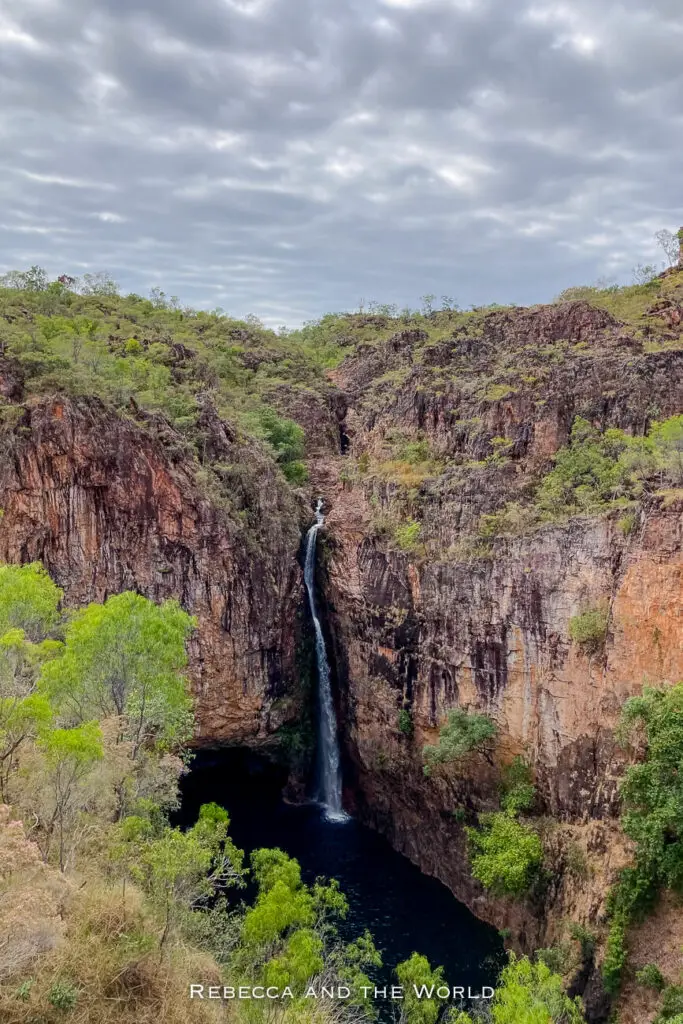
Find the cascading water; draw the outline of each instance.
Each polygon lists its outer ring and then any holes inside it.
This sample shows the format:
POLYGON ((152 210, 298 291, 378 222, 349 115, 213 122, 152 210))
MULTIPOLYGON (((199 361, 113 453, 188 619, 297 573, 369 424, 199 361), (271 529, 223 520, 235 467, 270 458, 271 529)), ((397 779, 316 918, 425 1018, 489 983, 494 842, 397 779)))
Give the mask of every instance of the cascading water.
POLYGON ((323 501, 319 498, 316 509, 316 522, 307 533, 304 575, 315 633, 318 682, 318 799, 325 809, 327 818, 340 821, 347 818, 342 808, 342 785, 337 723, 331 688, 330 671, 323 634, 316 607, 315 594, 315 561, 317 534, 324 521, 322 510, 323 501))

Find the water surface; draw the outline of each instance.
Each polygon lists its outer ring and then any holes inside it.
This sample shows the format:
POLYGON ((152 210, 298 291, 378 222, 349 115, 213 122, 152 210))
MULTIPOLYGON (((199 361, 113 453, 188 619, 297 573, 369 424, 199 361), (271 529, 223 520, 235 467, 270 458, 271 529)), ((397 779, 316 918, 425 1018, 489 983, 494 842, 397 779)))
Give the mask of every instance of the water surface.
POLYGON ((504 960, 502 941, 496 931, 473 916, 440 882, 421 873, 418 868, 392 849, 385 839, 352 819, 340 822, 329 821, 317 805, 292 806, 281 800, 282 776, 260 758, 240 749, 200 753, 183 785, 182 820, 188 824, 195 820, 201 803, 215 801, 227 809, 231 818, 230 833, 237 845, 248 853, 260 847, 279 847, 300 861, 304 881, 310 883, 319 875, 337 879, 349 902, 349 915, 339 928, 343 938, 350 941, 368 928, 383 956, 384 966, 373 979, 384 985, 392 983, 394 966, 417 951, 427 956, 432 966, 443 965, 448 983, 480 990, 483 985, 493 985, 504 960))

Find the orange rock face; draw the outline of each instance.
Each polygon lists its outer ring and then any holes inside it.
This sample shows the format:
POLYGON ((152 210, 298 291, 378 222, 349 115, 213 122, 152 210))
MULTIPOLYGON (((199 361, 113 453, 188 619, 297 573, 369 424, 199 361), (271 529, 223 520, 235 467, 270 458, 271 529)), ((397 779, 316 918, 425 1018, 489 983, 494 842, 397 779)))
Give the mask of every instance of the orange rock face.
MULTIPOLYGON (((0 457, 0 561, 41 560, 66 593, 70 605, 80 605, 131 588, 157 601, 173 597, 198 618, 198 631, 191 645, 191 674, 197 699, 198 743, 262 742, 289 716, 296 713, 296 615, 301 595, 300 572, 296 558, 299 542, 298 514, 264 460, 260 467, 257 452, 253 457, 258 514, 268 526, 262 545, 255 545, 227 514, 206 498, 197 482, 191 460, 174 458, 170 448, 140 426, 106 412, 98 401, 55 399, 30 404, 0 457)), ((232 442, 214 416, 209 424, 213 443, 229 448, 232 442)))
POLYGON ((318 480, 328 508, 325 588, 351 778, 349 796, 359 814, 426 871, 440 878, 481 916, 512 930, 520 946, 530 950, 557 940, 566 917, 600 931, 604 926, 604 898, 617 870, 628 861, 628 847, 618 827, 618 787, 626 756, 613 735, 624 701, 646 684, 683 680, 683 501, 674 493, 645 499, 629 529, 622 524, 623 510, 575 518, 513 536, 493 537, 483 555, 458 544, 464 531, 474 532, 480 515, 500 507, 502 494, 528 496, 531 482, 566 441, 576 414, 638 435, 648 428, 647 407, 665 418, 683 409, 683 353, 646 353, 609 316, 580 304, 549 309, 492 313, 475 340, 457 335, 417 352, 424 339, 407 330, 383 344, 359 350, 334 372, 334 381, 347 397, 345 425, 355 455, 380 468, 373 479, 359 475, 339 485, 344 459, 321 459, 318 480), (477 812, 499 807, 500 767, 519 753, 533 766, 541 810, 555 819, 556 834, 546 838, 552 877, 544 893, 522 903, 489 899, 469 875, 463 823, 475 823, 477 812), (399 430, 401 439, 426 439, 434 460, 444 457, 469 468, 452 482, 425 483, 411 511, 406 499, 404 518, 417 514, 421 523, 421 550, 407 554, 375 525, 396 498, 395 467, 382 468, 399 430), (456 705, 490 715, 499 727, 495 754, 489 759, 480 754, 425 779, 422 752, 456 705), (527 372, 529 384, 507 398, 489 382, 496 353, 518 347, 521 359, 548 344, 579 355, 560 359, 544 376, 542 400, 533 399, 544 364, 527 372), (590 655, 570 638, 571 617, 597 605, 609 610, 605 649, 590 655), (506 440, 513 455, 505 462, 485 464, 492 434, 506 440), (588 879, 577 879, 567 867, 575 847, 589 867, 588 879), (400 728, 400 710, 409 711, 413 731, 400 728))

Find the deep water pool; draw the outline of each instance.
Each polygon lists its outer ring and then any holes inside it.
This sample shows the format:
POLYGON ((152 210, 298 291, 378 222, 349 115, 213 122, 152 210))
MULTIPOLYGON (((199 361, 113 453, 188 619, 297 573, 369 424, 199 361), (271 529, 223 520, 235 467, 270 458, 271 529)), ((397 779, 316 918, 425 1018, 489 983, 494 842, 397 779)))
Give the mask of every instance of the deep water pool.
POLYGON ((181 823, 189 825, 195 820, 201 803, 215 801, 227 809, 231 817, 230 834, 237 845, 248 853, 260 847, 279 847, 299 861, 304 881, 310 883, 319 875, 337 879, 349 902, 349 914, 339 927, 342 938, 350 941, 368 928, 383 956, 384 966, 372 979, 383 986, 394 982, 393 969, 416 950, 428 957, 432 966, 443 965, 448 984, 478 991, 485 985, 493 986, 504 960, 503 943, 496 930, 475 918, 440 882, 425 875, 372 830, 351 819, 341 823, 326 820, 320 808, 314 805, 294 806, 282 801, 283 774, 263 759, 243 749, 199 752, 182 785, 181 823))

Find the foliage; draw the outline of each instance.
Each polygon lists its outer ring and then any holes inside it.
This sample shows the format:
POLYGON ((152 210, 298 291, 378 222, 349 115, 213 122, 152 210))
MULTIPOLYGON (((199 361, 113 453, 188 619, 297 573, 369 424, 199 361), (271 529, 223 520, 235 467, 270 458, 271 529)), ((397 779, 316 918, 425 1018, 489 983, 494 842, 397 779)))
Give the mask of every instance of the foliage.
POLYGON ((679 890, 683 889, 683 776, 681 772, 681 752, 683 748, 683 683, 664 689, 645 687, 642 696, 632 698, 625 703, 622 719, 624 732, 632 735, 638 727, 642 732, 646 750, 644 761, 628 767, 621 789, 624 811, 622 822, 624 830, 636 845, 636 865, 660 886, 679 890))
POLYGON ((606 642, 609 619, 609 613, 607 605, 603 603, 597 606, 585 609, 569 619, 569 635, 571 640, 579 646, 587 655, 595 655, 602 651, 606 642))
POLYGON ((658 468, 676 485, 683 483, 683 415, 671 417, 665 421, 653 424, 648 436, 652 443, 657 461, 658 468))
POLYGON ((426 957, 414 952, 411 957, 397 966, 396 972, 399 983, 404 989, 403 1013, 408 1024, 436 1024, 440 1008, 439 999, 429 997, 430 992, 444 984, 443 968, 433 969, 426 957))
POLYGON ((42 640, 54 630, 60 619, 59 608, 63 595, 62 590, 55 585, 40 563, 32 563, 21 566, 11 565, 0 565, 0 636, 10 630, 22 630, 31 641, 42 640))
POLYGON ((78 1000, 78 990, 68 982, 64 980, 58 980, 53 985, 48 994, 48 1002, 55 1008, 62 1011, 70 1011, 75 1007, 78 1000))
POLYGON ((490 740, 495 737, 497 730, 495 723, 485 715, 474 712, 469 712, 462 708, 456 708, 449 711, 447 723, 440 730, 437 745, 426 745, 423 750, 425 776, 429 776, 437 765, 456 762, 475 750, 480 749, 490 740))
POLYGON ((188 737, 191 726, 191 700, 183 671, 187 663, 185 645, 195 623, 174 600, 157 605, 138 594, 127 592, 108 598, 104 605, 92 604, 73 616, 67 628, 65 648, 60 657, 44 664, 41 681, 42 688, 66 720, 80 722, 95 717, 118 717, 122 724, 122 737, 132 742, 134 760, 150 744, 165 748, 188 737))
POLYGON ((400 708, 398 716, 398 728, 401 733, 407 736, 412 736, 414 731, 412 716, 409 709, 405 708, 400 708))
MULTIPOLYGON (((490 1011, 492 1024, 585 1024, 579 997, 573 1000, 566 995, 561 976, 553 971, 542 960, 534 963, 525 957, 518 959, 510 953, 510 962, 503 970, 493 998, 490 1011)), ((474 1024, 467 1014, 455 1019, 457 1024, 474 1024)))
POLYGON ((519 754, 502 772, 502 786, 501 805, 503 809, 514 816, 522 811, 529 810, 535 800, 535 790, 531 768, 519 754))
POLYGON ((659 1012, 653 1023, 654 1024, 678 1024, 683 1018, 683 986, 677 985, 668 985, 663 992, 659 1012))
POLYGON ((607 985, 614 991, 618 988, 626 957, 626 934, 628 923, 649 911, 662 887, 683 891, 683 783, 681 772, 681 751, 683 747, 683 683, 663 689, 646 687, 642 695, 627 700, 622 713, 621 732, 624 739, 630 738, 645 748, 642 760, 628 768, 621 786, 621 795, 623 803, 622 828, 635 845, 633 864, 622 871, 618 882, 608 897, 611 924, 603 970, 607 985))
POLYGON ((662 991, 666 985, 665 980, 659 968, 655 964, 649 963, 636 972, 636 979, 639 984, 657 991, 662 991))
POLYGON ((302 460, 305 453, 304 437, 304 431, 298 424, 291 420, 280 417, 271 407, 264 407, 260 414, 260 426, 266 438, 273 449, 277 460, 282 466, 284 474, 290 482, 299 484, 305 482, 307 476, 307 472, 302 460))
MULTIPOLYGON (((531 504, 510 501, 502 509, 481 515, 479 522, 479 535, 488 538, 501 534, 516 534, 568 515, 597 513, 613 506, 622 507, 639 499, 656 484, 680 485, 683 481, 683 416, 673 416, 662 422, 654 422, 645 437, 633 437, 614 427, 602 432, 581 416, 574 420, 569 445, 557 451, 553 468, 538 482, 531 504)), ((625 536, 629 536, 637 524, 637 514, 630 508, 617 523, 625 536)))
POLYGON ((611 922, 606 943, 602 967, 602 976, 605 989, 609 994, 615 994, 619 989, 623 971, 627 958, 626 935, 626 924, 622 916, 614 918, 611 922))
POLYGON ((467 828, 472 872, 485 888, 497 895, 521 896, 528 890, 542 862, 543 848, 539 836, 530 828, 505 812, 480 815, 480 829, 467 828))
POLYGON ((584 419, 577 417, 572 428, 570 445, 557 453, 553 470, 544 478, 537 491, 536 501, 541 510, 553 513, 570 509, 579 511, 597 508, 619 497, 632 497, 635 485, 629 461, 623 458, 635 445, 635 439, 631 439, 622 431, 610 428, 603 435, 584 419))
POLYGON ((207 905, 210 900, 231 886, 242 884, 242 854, 228 837, 229 818, 224 809, 215 804, 202 805, 196 824, 184 832, 177 828, 164 828, 157 833, 149 820, 134 816, 126 817, 117 828, 111 849, 114 863, 147 893, 151 901, 163 913, 164 925, 159 947, 164 946, 171 932, 188 912, 207 905))
POLYGON ((37 678, 43 663, 57 654, 60 646, 57 642, 46 640, 39 643, 30 643, 22 629, 11 629, 0 637, 0 800, 8 798, 10 781, 23 747, 31 738, 35 740, 43 729, 49 725, 53 713, 49 702, 36 691, 37 678))
POLYGON ((400 549, 406 552, 414 551, 417 546, 420 537, 421 529, 421 524, 414 519, 396 526, 394 533, 394 537, 397 544, 400 549))
POLYGON ((593 957, 597 940, 595 933, 591 931, 584 926, 576 922, 572 922, 569 929, 571 938, 579 944, 582 962, 586 963, 593 957))
POLYGON ((103 758, 102 735, 99 723, 92 721, 70 729, 53 729, 46 732, 39 738, 37 746, 43 755, 41 774, 45 782, 45 788, 50 797, 48 805, 50 812, 41 816, 39 807, 35 812, 43 828, 44 842, 44 857, 48 857, 53 834, 57 832, 59 847, 59 865, 63 872, 66 866, 66 846, 67 830, 72 823, 78 809, 78 798, 80 787, 99 760, 103 758))

